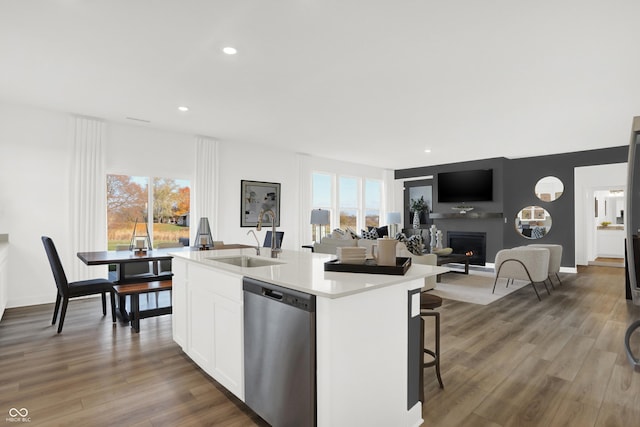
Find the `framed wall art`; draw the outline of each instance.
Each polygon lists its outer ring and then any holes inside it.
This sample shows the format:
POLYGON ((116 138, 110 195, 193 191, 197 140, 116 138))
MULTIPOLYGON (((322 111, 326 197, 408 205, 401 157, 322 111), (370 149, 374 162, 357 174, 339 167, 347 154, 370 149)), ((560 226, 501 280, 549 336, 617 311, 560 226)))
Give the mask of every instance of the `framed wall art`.
MULTIPOLYGON (((280 226, 280 215, 281 183, 276 183, 242 180, 241 183, 241 227, 256 227, 258 222, 258 215, 261 210, 272 210, 276 216, 276 227, 280 226)), ((271 218, 267 215, 265 215, 262 222, 263 226, 272 226, 271 218)))

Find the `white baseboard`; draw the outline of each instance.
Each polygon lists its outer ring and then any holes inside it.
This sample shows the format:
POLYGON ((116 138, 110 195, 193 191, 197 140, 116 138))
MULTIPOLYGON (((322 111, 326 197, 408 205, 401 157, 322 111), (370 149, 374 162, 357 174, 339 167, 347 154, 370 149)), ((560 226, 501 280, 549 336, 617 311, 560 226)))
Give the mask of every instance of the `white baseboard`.
MULTIPOLYGON (((55 303, 55 293, 53 299, 51 295, 43 296, 37 296, 12 300, 8 301, 6 309, 22 307, 45 304, 50 304, 55 303)), ((73 300, 100 297, 100 293, 95 295, 92 295, 80 297, 74 297, 73 300)))

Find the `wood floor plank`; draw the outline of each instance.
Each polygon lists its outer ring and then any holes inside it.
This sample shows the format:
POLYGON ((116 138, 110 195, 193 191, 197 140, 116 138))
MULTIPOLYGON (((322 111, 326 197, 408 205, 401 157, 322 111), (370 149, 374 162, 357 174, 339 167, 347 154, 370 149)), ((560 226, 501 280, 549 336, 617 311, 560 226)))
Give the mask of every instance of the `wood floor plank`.
POLYGON ((594 345, 595 339, 578 335, 574 335, 566 344, 554 359, 547 371, 547 374, 569 381, 573 381, 581 368, 586 356, 594 345))
POLYGON ((625 426, 636 426, 640 425, 640 410, 629 408, 628 407, 609 402, 605 402, 600 409, 595 425, 595 427, 625 426))
POLYGON ((563 400, 560 405, 550 425, 550 426, 575 427, 592 427, 595 425, 599 412, 599 406, 595 407, 590 405, 570 400, 563 400))

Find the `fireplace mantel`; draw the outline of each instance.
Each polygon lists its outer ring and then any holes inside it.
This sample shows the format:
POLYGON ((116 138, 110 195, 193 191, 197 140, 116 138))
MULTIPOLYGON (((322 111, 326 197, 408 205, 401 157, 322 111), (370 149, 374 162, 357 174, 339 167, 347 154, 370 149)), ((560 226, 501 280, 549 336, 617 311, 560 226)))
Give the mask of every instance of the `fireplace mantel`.
POLYGON ((468 212, 463 214, 461 213, 430 213, 429 216, 430 219, 484 219, 503 218, 503 212, 468 212))

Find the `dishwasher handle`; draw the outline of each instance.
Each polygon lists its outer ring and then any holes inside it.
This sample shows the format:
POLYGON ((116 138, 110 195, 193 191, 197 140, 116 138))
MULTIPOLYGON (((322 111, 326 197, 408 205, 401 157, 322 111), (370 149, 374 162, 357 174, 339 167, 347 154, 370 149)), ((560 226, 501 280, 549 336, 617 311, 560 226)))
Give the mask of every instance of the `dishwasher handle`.
POLYGON ((277 291, 272 289, 263 288, 262 293, 264 296, 280 301, 282 300, 284 296, 283 293, 277 291))
POLYGON ((315 313, 316 309, 316 296, 281 286, 244 276, 243 279, 243 289, 245 295, 252 294, 282 304, 288 305, 309 312, 315 313))

